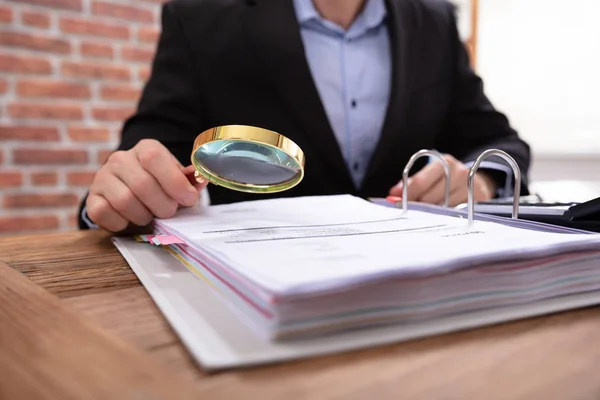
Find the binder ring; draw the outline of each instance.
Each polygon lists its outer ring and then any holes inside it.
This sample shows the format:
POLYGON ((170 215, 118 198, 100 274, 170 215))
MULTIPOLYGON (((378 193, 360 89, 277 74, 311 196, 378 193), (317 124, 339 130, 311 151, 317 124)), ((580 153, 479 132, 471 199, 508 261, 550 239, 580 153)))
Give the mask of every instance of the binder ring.
POLYGON ((512 168, 515 179, 513 194, 513 203, 512 218, 517 219, 518 217, 521 182, 521 172, 519 167, 514 158, 504 151, 497 149, 489 149, 480 154, 470 169, 468 176, 468 223, 470 227, 473 223, 474 219, 474 178, 477 171, 483 161, 490 156, 495 155, 505 160, 510 166, 512 168))
POLYGON ((408 190, 407 185, 409 173, 415 162, 420 158, 426 156, 431 156, 436 158, 442 163, 445 173, 445 197, 444 206, 448 208, 450 196, 450 168, 448 163, 438 151, 423 149, 414 154, 409 160, 404 169, 402 178, 403 184, 402 203, 403 211, 407 213, 408 205, 408 190))

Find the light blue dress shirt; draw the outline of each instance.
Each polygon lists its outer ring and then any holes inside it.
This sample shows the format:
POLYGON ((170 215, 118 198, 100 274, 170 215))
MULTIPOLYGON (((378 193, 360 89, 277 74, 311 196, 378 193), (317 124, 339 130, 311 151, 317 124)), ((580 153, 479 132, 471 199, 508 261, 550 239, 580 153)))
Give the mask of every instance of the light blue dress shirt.
MULTIPOLYGON (((384 0, 367 0, 364 8, 347 30, 321 17, 311 0, 293 0, 308 63, 315 83, 330 123, 356 187, 360 187, 380 136, 390 95, 391 85, 391 53, 388 30, 386 21, 387 11, 384 0)), ((505 196, 512 192, 512 173, 508 166, 484 160, 480 167, 503 171, 507 177, 505 186, 499 189, 498 195, 505 196)))
POLYGON ((293 0, 307 59, 315 83, 330 123, 356 187, 360 187, 381 133, 390 96, 391 84, 391 55, 388 31, 385 21, 387 12, 384 0, 369 0, 360 14, 347 30, 321 17, 311 0, 293 0))

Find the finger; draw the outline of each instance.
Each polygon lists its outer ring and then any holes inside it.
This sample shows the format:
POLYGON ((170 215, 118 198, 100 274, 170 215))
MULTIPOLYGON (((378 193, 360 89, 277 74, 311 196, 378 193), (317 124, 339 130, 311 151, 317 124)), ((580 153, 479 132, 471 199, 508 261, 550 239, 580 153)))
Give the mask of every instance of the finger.
MULTIPOLYGON (((449 192, 449 198, 448 205, 453 206, 453 200, 467 195, 467 183, 466 178, 463 177, 464 174, 457 170, 455 173, 451 173, 449 192)), ((445 203, 446 195, 446 179, 444 178, 436 183, 433 187, 423 194, 419 201, 427 203, 441 205, 445 203)))
POLYGON ((94 193, 90 193, 87 198, 86 203, 86 210, 89 217, 95 224, 111 232, 119 232, 127 228, 129 224, 127 220, 120 215, 110 204, 105 198, 94 193))
POLYGON ((424 193, 418 200, 425 203, 432 204, 440 205, 444 204, 445 200, 446 192, 446 179, 442 179, 438 181, 424 193))
MULTIPOLYGON (((467 188, 460 188, 451 193, 450 198, 449 207, 455 207, 460 204, 467 203, 468 201, 468 192, 467 188)), ((485 196, 481 190, 481 188, 477 188, 477 184, 475 184, 474 191, 474 201, 479 202, 477 201, 482 201, 486 200, 485 196)))
POLYGON ((206 188, 209 182, 207 180, 203 180, 202 182, 195 181, 194 186, 198 192, 199 192, 205 188, 206 188))
MULTIPOLYGON (((396 197, 402 197, 403 193, 403 182, 401 179, 397 184, 390 189, 388 194, 391 196, 396 197)), ((408 181, 410 185, 410 177, 408 180, 408 181)))
POLYGON ((449 206, 451 207, 455 207, 460 204, 466 203, 467 201, 467 190, 460 190, 460 189, 451 193, 450 197, 449 206))
POLYGON ((197 178, 195 174, 196 170, 192 164, 184 168, 182 166, 182 171, 189 181, 196 189, 199 192, 205 188, 208 185, 209 181, 201 177, 197 178))
POLYGON ((184 175, 189 176, 189 175, 193 176, 196 170, 194 166, 195 165, 189 165, 185 167, 181 166, 181 169, 184 174, 184 175))
POLYGON ((150 223, 153 218, 153 214, 142 203, 128 186, 116 176, 111 174, 106 174, 101 183, 102 185, 98 193, 108 201, 114 210, 120 214, 124 218, 138 226, 144 226, 150 223))
POLYGON ((169 218, 174 215, 178 207, 179 203, 167 195, 159 183, 149 172, 144 170, 137 162, 133 162, 125 168, 121 167, 113 171, 114 175, 128 188, 150 214, 160 218, 169 218))
POLYGON ((156 141, 149 140, 140 142, 138 146, 134 147, 134 153, 139 161, 140 165, 154 177, 167 195, 182 205, 187 206, 192 206, 196 201, 198 197, 198 192, 185 176, 177 162, 174 162, 172 154, 166 148, 156 141))
POLYGON ((468 180, 469 168, 468 168, 462 164, 455 164, 451 172, 450 198, 449 202, 449 206, 452 207, 467 201, 468 185, 468 180))
MULTIPOLYGON (((450 170, 450 195, 449 206, 453 207, 461 203, 467 202, 469 168, 461 163, 455 162, 449 162, 450 170)), ((435 188, 433 188, 422 197, 420 201, 436 204, 443 204, 445 196, 445 179, 443 179, 436 184, 435 188)), ((482 180, 478 179, 475 187, 481 187, 476 190, 481 190, 482 180)))
POLYGON ((420 201, 426 192, 430 191, 437 183, 445 178, 445 172, 442 163, 438 161, 435 161, 428 164, 409 179, 408 186, 408 197, 410 201, 420 201))
POLYGON ((474 179, 478 184, 481 189, 481 195, 486 199, 484 200, 490 199, 497 190, 498 189, 497 184, 494 180, 489 174, 484 171, 480 171, 475 173, 474 179))
MULTIPOLYGON (((473 197, 475 202, 486 201, 492 198, 483 179, 475 175, 473 187, 474 195, 473 197)), ((451 207, 468 202, 468 191, 467 178, 464 179, 465 184, 459 186, 451 193, 450 200, 450 205, 451 207)))
POLYGON ((489 201, 492 197, 492 193, 490 193, 489 187, 487 183, 483 177, 479 175, 475 174, 474 181, 474 201, 480 202, 481 201, 489 201))

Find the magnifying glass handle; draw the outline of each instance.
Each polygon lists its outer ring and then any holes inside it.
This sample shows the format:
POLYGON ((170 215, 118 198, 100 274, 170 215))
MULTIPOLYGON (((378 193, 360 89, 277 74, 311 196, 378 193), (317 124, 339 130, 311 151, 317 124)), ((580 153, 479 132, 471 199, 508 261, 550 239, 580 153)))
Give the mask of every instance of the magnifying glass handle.
POLYGON ((191 184, 195 186, 199 184, 204 184, 206 181, 207 180, 203 177, 199 175, 194 171, 194 172, 187 173, 185 176, 191 184))

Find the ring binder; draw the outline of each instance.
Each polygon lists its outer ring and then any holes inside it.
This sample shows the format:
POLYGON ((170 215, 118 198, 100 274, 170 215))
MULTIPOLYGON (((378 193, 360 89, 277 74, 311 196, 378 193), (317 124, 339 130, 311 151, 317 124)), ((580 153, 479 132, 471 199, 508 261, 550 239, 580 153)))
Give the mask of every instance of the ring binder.
POLYGON ((475 204, 474 197, 474 177, 481 163, 487 158, 494 155, 504 159, 509 165, 512 168, 515 179, 513 194, 513 200, 512 219, 518 219, 520 197, 521 179, 521 172, 519 167, 514 158, 504 151, 497 149, 489 149, 480 154, 480 155, 475 161, 470 169, 468 176, 468 200, 467 204, 468 208, 468 225, 471 226, 474 220, 474 208, 475 204))
POLYGON ((403 211, 407 213, 408 205, 408 191, 407 184, 410 171, 416 161, 420 158, 426 156, 433 156, 441 161, 445 172, 445 197, 444 206, 449 207, 450 191, 450 169, 448 163, 438 151, 424 149, 415 153, 409 160, 404 169, 402 180, 403 184, 402 203, 403 211))
MULTIPOLYGON (((512 169, 515 179, 513 194, 512 219, 518 219, 520 197, 521 179, 521 172, 517 163, 514 158, 504 151, 497 149, 488 149, 480 154, 475 161, 469 171, 467 182, 468 194, 468 200, 467 204, 468 212, 468 227, 474 224, 474 210, 475 206, 474 195, 474 177, 482 162, 490 156, 497 156, 505 160, 512 169)), ((426 156, 432 156, 440 160, 444 167, 446 183, 445 188, 445 202, 444 206, 448 209, 450 194, 450 169, 448 163, 438 151, 434 150, 423 149, 413 154, 404 168, 402 180, 403 182, 402 205, 403 211, 407 213, 408 207, 408 190, 407 185, 409 173, 415 162, 420 158, 426 156)))
MULTIPOLYGON (((464 211, 414 201, 408 214, 388 204, 388 210, 351 194, 258 200, 242 209, 237 204, 215 205, 215 212, 182 212, 172 218, 153 220, 153 235, 175 235, 185 243, 175 243, 165 248, 179 264, 173 265, 142 257, 158 248, 152 245, 147 249, 136 243, 120 249, 169 320, 201 363, 240 363, 235 357, 265 357, 264 361, 304 356, 331 349, 331 343, 343 343, 355 332, 364 332, 360 342, 348 347, 370 344, 378 328, 387 341, 394 339, 393 332, 406 333, 406 328, 425 334, 440 333, 600 303, 600 236, 530 221, 477 214, 477 235, 470 235, 464 211), (336 252, 336 256, 305 251, 304 240, 336 252), (194 301, 205 287, 215 296, 214 302, 207 297, 194 301), (277 214, 277 227, 264 218, 272 213, 277 214), (220 346, 211 345, 211 339, 218 328, 220 346), (167 285, 159 284, 167 273, 172 276, 167 285), (226 311, 211 319, 219 305, 226 311), (457 317, 465 318, 464 325, 454 326, 457 317), (328 229, 339 225, 353 226, 349 229, 328 229), (533 312, 541 303, 552 305, 533 312), (197 277, 197 288, 189 281, 197 277), (581 299, 576 304, 568 302, 573 298, 581 299), (194 307, 181 307, 186 302, 194 307)), ((245 358, 244 363, 255 365, 259 360, 245 358)), ((579 210, 587 214, 599 209, 592 203, 592 210, 579 210)))

